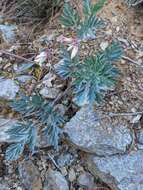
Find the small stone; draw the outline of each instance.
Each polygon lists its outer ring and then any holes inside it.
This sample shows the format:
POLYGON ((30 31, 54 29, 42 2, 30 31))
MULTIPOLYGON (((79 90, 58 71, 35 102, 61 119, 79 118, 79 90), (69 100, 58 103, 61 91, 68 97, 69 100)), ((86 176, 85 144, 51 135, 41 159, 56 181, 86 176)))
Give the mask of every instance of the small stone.
POLYGON ((43 190, 69 190, 68 184, 66 180, 62 174, 60 172, 52 170, 53 169, 49 169, 47 177, 45 181, 45 182, 43 190))
POLYGON ((53 88, 44 87, 44 88, 40 90, 40 94, 44 97, 46 98, 53 99, 57 97, 59 93, 59 89, 53 88))
POLYGON ((15 82, 14 80, 10 79, 8 79, 0 78, 0 98, 7 99, 7 100, 11 100, 15 98, 17 93, 18 93, 19 89, 19 87, 15 82))
POLYGON ((0 181, 0 190, 10 190, 11 188, 7 185, 6 181, 5 183, 1 183, 0 181))
POLYGON ((65 176, 68 174, 67 171, 66 167, 62 167, 61 170, 62 175, 65 176))
POLYGON ((42 183, 39 170, 38 169, 33 163, 32 161, 28 160, 27 161, 25 160, 21 163, 20 163, 18 168, 19 170, 19 174, 22 182, 26 189, 31 190, 42 190, 42 183))
POLYGON ((71 165, 71 164, 73 160, 73 156, 71 154, 67 153, 68 154, 63 154, 59 155, 58 160, 57 159, 58 164, 60 167, 67 166, 71 165))
POLYGON ((86 172, 84 173, 83 173, 79 176, 77 180, 79 184, 79 185, 84 186, 88 188, 93 188, 94 186, 94 178, 90 173, 86 172))
POLYGON ((108 41, 103 41, 105 42, 101 42, 100 47, 103 51, 104 51, 109 45, 108 41))
POLYGON ((44 76, 43 81, 42 83, 47 87, 53 87, 52 81, 53 82, 55 80, 56 76, 52 73, 49 72, 48 74, 44 76))
POLYGON ((0 31, 2 34, 3 40, 7 43, 12 43, 16 40, 15 29, 16 31, 16 26, 14 25, 6 25, 0 24, 0 31))
POLYGON ((69 181, 72 182, 76 179, 76 175, 74 169, 70 169, 69 174, 69 181))

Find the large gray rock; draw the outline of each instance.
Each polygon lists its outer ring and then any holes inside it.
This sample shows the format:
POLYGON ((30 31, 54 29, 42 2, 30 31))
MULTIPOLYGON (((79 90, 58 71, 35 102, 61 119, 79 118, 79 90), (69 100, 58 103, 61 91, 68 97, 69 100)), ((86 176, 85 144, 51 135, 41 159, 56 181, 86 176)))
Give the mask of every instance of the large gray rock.
POLYGON ((66 180, 62 174, 60 172, 49 169, 47 178, 45 182, 44 189, 42 190, 69 190, 68 184, 66 180))
POLYGON ((132 137, 131 136, 130 131, 127 127, 127 126, 121 123, 113 124, 112 121, 106 120, 106 121, 103 119, 99 121, 99 119, 97 115, 91 107, 84 107, 79 111, 78 111, 74 117, 65 125, 64 131, 68 134, 70 141, 78 147, 78 148, 88 152, 95 153, 98 155, 109 155, 126 152, 126 147, 130 145, 132 141, 132 137))
POLYGON ((143 150, 139 150, 137 151, 129 153, 131 154, 109 156, 107 157, 90 157, 87 162, 88 168, 93 175, 100 178, 103 182, 104 182, 113 190, 143 190, 143 150))
POLYGON ((14 80, 10 79, 8 79, 0 78, 0 98, 10 100, 14 99, 16 95, 19 90, 19 86, 16 84, 14 80))

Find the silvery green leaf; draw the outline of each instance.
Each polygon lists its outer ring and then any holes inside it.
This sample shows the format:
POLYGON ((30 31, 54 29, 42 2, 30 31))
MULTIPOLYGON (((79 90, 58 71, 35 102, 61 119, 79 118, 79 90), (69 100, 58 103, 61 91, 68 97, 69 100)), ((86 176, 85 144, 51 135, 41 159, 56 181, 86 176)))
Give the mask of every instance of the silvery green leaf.
POLYGON ((15 160, 19 159, 24 149, 24 143, 14 143, 16 144, 12 144, 7 148, 6 153, 6 160, 12 161, 15 160))

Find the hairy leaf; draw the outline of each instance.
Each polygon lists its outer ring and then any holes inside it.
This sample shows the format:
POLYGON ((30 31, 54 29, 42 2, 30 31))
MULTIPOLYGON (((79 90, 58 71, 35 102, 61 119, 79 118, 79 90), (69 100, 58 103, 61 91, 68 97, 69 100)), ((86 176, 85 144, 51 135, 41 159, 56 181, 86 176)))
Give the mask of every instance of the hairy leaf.
POLYGON ((100 11, 103 7, 105 3, 107 0, 97 0, 99 1, 95 4, 93 4, 92 5, 91 0, 83 0, 83 12, 85 16, 87 16, 96 15, 98 11, 100 11))
POLYGON ((78 31, 78 38, 82 40, 95 39, 96 35, 96 30, 103 27, 104 26, 104 22, 96 17, 97 16, 91 15, 90 17, 81 24, 81 28, 78 31))
POLYGON ((10 139, 10 141, 14 143, 15 144, 10 145, 7 150, 6 153, 6 158, 15 160, 22 154, 25 145, 28 145, 31 151, 34 152, 35 146, 36 146, 37 136, 37 131, 36 126, 35 128, 31 122, 23 123, 21 122, 16 124, 8 130, 7 131, 6 133, 9 135, 10 139), (12 150, 14 151, 12 155, 12 150))
POLYGON ((98 1, 94 6, 93 4, 92 10, 92 14, 98 14, 96 13, 102 9, 104 5, 107 0, 98 0, 98 1))
POLYGON ((119 43, 115 42, 114 42, 110 45, 112 46, 107 47, 103 53, 102 54, 105 60, 109 62, 112 62, 116 61, 120 59, 123 53, 123 50, 119 43))
POLYGON ((23 142, 21 143, 16 143, 9 146, 6 151, 6 159, 10 161, 16 160, 20 158, 20 157, 23 152, 24 148, 24 143, 23 142))
POLYGON ((67 78, 71 77, 71 76, 74 71, 74 60, 72 59, 71 58, 70 54, 67 50, 63 48, 62 51, 61 60, 56 67, 56 71, 58 75, 62 77, 63 79, 67 79, 67 78))
POLYGON ((70 27, 74 28, 78 27, 80 20, 80 18, 78 12, 69 4, 71 3, 65 3, 63 11, 63 13, 60 18, 60 20, 61 24, 68 28, 70 27))
POLYGON ((79 64, 78 69, 74 74, 74 83, 73 81, 74 93, 75 96, 74 101, 80 106, 82 106, 86 104, 92 104, 95 102, 100 103, 100 102, 104 96, 104 95, 108 89, 109 90, 113 88, 116 82, 116 78, 118 77, 119 73, 118 69, 113 66, 111 62, 118 60, 121 56, 122 51, 121 47, 114 44, 103 52, 95 56, 91 56, 91 57, 85 59, 83 63, 79 64), (112 47, 116 47, 115 49, 112 47))

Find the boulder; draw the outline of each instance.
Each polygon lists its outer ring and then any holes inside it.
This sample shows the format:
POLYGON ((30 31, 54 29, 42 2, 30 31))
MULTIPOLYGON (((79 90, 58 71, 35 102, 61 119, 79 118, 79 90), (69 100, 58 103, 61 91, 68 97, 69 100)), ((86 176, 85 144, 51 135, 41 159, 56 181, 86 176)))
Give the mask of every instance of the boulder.
POLYGON ((98 115, 94 110, 93 108, 89 107, 82 107, 76 114, 65 126, 64 131, 68 136, 68 139, 75 145, 80 149, 87 152, 94 153, 101 156, 107 155, 111 155, 119 153, 123 153, 126 152, 126 148, 130 145, 132 141, 132 137, 130 131, 127 127, 127 124, 123 123, 118 123, 118 122, 114 124, 112 121, 108 120, 100 119, 98 115))
POLYGON ((132 152, 130 154, 118 155, 102 157, 92 156, 89 157, 87 163, 88 168, 91 173, 96 177, 100 178, 100 180, 107 184, 111 189, 112 190, 143 190, 143 150, 140 150, 132 152))

